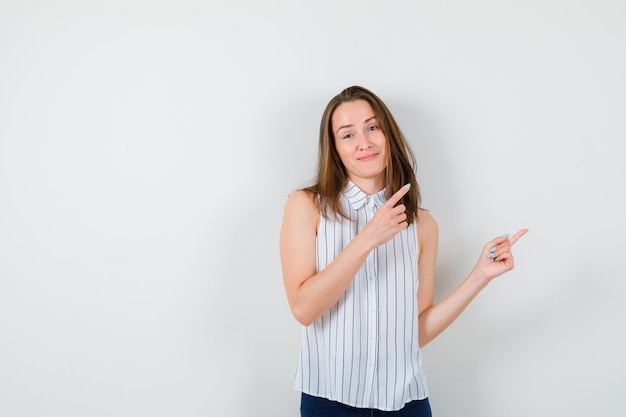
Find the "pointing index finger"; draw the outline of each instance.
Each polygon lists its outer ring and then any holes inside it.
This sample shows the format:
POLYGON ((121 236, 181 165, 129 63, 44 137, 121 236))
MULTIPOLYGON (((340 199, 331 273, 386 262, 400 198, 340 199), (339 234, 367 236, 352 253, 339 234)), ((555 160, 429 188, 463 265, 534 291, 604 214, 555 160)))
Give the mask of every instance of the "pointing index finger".
POLYGON ((391 196, 387 202, 387 204, 390 204, 391 206, 395 206, 400 200, 403 196, 407 194, 410 188, 411 185, 412 184, 408 183, 402 187, 391 196))
POLYGON ((528 229, 525 228, 520 230, 510 237, 509 239, 511 243, 511 245, 515 244, 522 236, 528 232, 528 229))

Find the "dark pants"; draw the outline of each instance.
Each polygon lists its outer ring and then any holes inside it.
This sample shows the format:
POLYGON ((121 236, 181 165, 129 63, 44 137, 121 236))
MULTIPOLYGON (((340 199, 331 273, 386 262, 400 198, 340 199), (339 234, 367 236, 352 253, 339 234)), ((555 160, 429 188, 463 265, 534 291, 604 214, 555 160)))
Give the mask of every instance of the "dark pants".
POLYGON ((323 398, 311 396, 302 392, 300 412, 302 417, 373 417, 377 416, 412 417, 432 417, 431 410, 428 398, 421 400, 415 400, 408 403, 400 410, 396 411, 383 411, 375 409, 357 408, 323 398))

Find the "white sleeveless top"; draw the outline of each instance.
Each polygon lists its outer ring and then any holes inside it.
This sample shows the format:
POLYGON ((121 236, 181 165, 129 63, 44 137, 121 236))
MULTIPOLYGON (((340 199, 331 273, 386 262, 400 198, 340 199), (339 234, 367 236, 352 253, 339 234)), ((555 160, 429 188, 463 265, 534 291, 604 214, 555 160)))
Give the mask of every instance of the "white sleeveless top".
MULTIPOLYGON (((427 398, 428 394, 425 377, 422 368, 422 356, 418 341, 417 272, 418 247, 415 222, 392 239, 372 251, 344 294, 335 305, 310 325, 303 328, 299 365, 297 369, 295 387, 305 393, 361 408, 374 408, 388 411, 401 409, 408 401, 427 398)), ((370 197, 350 181, 339 198, 351 220, 321 217, 317 238, 317 271, 321 271, 335 259, 371 219, 379 207, 386 201, 384 190, 370 197)))

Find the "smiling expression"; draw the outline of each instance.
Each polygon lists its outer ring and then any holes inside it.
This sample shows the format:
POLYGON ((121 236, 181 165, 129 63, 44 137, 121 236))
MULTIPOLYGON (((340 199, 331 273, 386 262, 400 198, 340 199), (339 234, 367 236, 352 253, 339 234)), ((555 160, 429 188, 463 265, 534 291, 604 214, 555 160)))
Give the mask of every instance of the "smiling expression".
POLYGON ((348 178, 368 194, 373 194, 385 187, 385 170, 387 166, 387 150, 386 139, 379 122, 371 106, 366 100, 359 100, 344 102, 336 108, 332 116, 332 128, 335 146, 341 160, 346 169, 348 178))

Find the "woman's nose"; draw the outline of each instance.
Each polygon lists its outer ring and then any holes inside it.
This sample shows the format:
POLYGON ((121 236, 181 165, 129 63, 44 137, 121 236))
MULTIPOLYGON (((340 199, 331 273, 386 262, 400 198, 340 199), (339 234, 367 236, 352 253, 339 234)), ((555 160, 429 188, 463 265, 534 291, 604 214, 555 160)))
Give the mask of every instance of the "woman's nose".
POLYGON ((358 137, 358 148, 361 149, 365 149, 370 147, 371 145, 369 139, 366 134, 360 134, 358 137))

